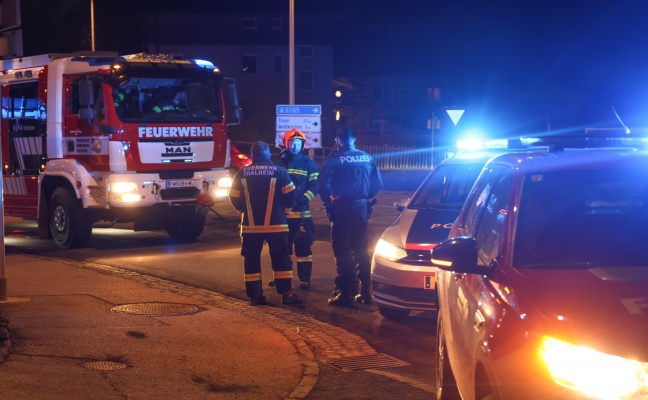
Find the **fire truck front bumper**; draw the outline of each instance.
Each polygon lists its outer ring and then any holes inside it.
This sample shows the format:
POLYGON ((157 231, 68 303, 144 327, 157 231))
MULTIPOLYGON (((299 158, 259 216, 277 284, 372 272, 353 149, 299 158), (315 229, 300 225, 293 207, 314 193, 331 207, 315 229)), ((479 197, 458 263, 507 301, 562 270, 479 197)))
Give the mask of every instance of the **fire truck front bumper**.
POLYGON ((145 207, 157 204, 172 203, 184 203, 195 204, 198 198, 204 203, 206 196, 211 196, 214 202, 221 202, 226 200, 232 180, 227 170, 195 172, 191 178, 171 179, 161 179, 158 174, 111 174, 106 181, 106 195, 104 199, 109 207, 145 207))

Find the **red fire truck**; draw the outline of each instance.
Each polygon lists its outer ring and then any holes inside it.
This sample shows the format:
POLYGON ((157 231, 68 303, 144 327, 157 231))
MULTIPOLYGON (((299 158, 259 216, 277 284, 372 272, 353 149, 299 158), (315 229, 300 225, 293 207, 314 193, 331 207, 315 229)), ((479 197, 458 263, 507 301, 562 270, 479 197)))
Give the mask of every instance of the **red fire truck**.
POLYGON ((174 60, 168 57, 142 54, 124 56, 96 53, 78 54, 51 54, 0 61, 2 166, 5 215, 37 219, 40 238, 51 238, 62 248, 85 247, 90 240, 93 224, 99 221, 133 222, 135 230, 165 229, 172 238, 179 240, 194 240, 203 230, 207 211, 214 201, 225 201, 231 180, 227 169, 230 163, 230 145, 226 132, 227 126, 240 123, 240 115, 234 81, 221 76, 219 69, 210 62, 199 60, 174 60))

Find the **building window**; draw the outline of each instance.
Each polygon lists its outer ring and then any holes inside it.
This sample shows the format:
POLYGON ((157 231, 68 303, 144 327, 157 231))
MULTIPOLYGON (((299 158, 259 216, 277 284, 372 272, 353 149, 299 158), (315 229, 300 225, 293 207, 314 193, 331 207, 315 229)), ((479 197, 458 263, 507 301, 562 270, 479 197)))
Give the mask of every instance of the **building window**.
POLYGON ((242 69, 243 73, 256 73, 257 71, 257 55, 248 54, 244 54, 242 58, 242 69))
POLYGON ((241 21, 241 28, 245 30, 252 30, 257 29, 257 19, 255 18, 243 18, 241 21))
POLYGON ((282 72, 282 55, 280 54, 275 54, 274 57, 274 73, 279 74, 283 73, 282 72))
POLYGON ((311 72, 299 72, 298 77, 298 89, 301 91, 312 91, 313 89, 313 73, 311 72))
POLYGON ((313 56, 313 46, 298 46, 297 51, 298 57, 303 58, 312 58, 313 56))
POLYGON ((373 89, 372 100, 375 102, 393 102, 393 88, 387 87, 374 87, 373 89))
POLYGON ((275 30, 280 30, 282 27, 282 20, 279 18, 273 18, 272 23, 272 29, 275 30))

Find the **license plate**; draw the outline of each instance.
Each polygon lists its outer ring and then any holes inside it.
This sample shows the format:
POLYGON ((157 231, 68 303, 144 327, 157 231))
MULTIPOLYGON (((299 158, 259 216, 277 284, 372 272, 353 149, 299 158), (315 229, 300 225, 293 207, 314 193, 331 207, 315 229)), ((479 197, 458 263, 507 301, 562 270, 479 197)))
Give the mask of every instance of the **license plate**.
POLYGON ((193 187, 195 186, 193 180, 167 180, 166 183, 166 187, 169 188, 176 188, 193 187))
POLYGON ((424 289, 428 290, 432 290, 433 289, 432 282, 432 277, 434 277, 430 275, 426 275, 424 278, 424 289))

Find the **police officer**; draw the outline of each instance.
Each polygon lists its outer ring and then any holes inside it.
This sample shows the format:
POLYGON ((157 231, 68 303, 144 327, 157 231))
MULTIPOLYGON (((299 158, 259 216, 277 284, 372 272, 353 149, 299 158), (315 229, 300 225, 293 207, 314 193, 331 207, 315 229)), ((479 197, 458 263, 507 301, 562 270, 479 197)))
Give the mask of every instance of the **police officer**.
POLYGON ((277 293, 281 294, 282 304, 298 303, 298 299, 292 288, 292 263, 289 252, 288 232, 289 232, 286 215, 293 207, 295 200, 295 187, 285 169, 271 162, 269 146, 264 142, 255 142, 251 148, 252 164, 243 168, 236 173, 228 196, 234 208, 242 213, 241 233, 242 241, 241 254, 244 258, 244 265, 246 293, 252 306, 268 304, 263 293, 261 275, 261 252, 265 241, 268 245, 277 293))
POLYGON ((331 222, 332 236, 332 246, 338 273, 335 282, 339 292, 327 301, 332 306, 352 306, 352 295, 359 302, 371 305, 370 280, 370 257, 368 253, 368 244, 367 225, 371 205, 376 203, 368 201, 375 196, 383 186, 382 177, 372 157, 363 151, 355 148, 355 134, 349 127, 342 127, 336 133, 336 144, 338 148, 325 161, 318 179, 319 190, 331 222), (355 287, 359 279, 361 284, 361 293, 355 296, 355 287))
POLYGON ((319 174, 318 166, 309 158, 302 154, 306 141, 305 135, 299 129, 291 129, 284 134, 283 142, 285 149, 282 155, 282 161, 296 188, 296 204, 288 214, 289 238, 292 255, 294 246, 294 252, 301 289, 310 289, 310 282, 312 271, 312 252, 311 247, 314 241, 315 226, 312 220, 309 206, 311 201, 318 193, 317 179, 319 174))

